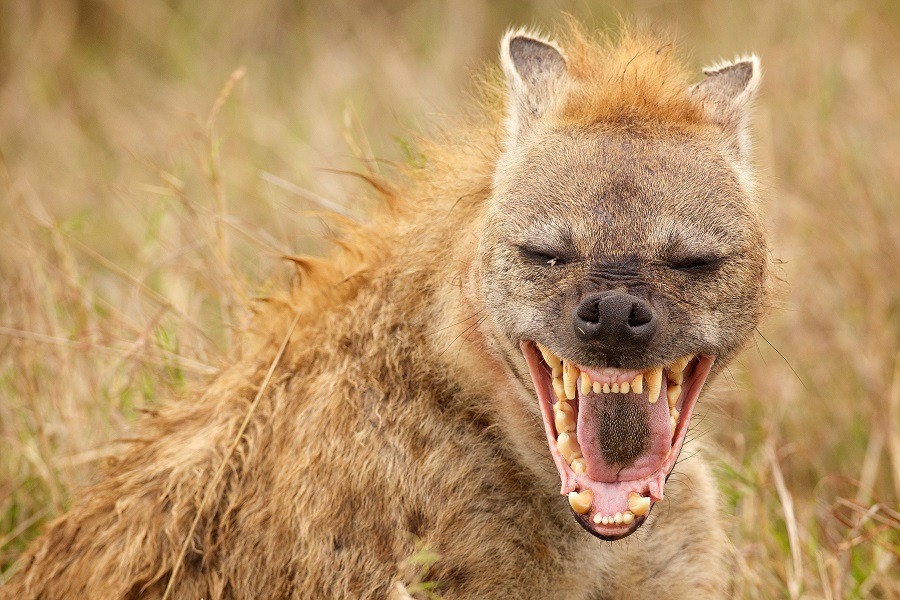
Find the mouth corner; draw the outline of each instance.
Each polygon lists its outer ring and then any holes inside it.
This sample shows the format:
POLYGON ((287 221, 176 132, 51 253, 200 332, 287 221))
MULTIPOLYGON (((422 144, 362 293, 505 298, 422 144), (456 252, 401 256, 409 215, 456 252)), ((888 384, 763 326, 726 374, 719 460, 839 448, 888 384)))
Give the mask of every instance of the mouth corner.
POLYGON ((578 524, 600 540, 613 541, 629 536, 644 524, 654 504, 663 499, 663 489, 683 446, 693 409, 716 357, 702 354, 686 354, 667 364, 642 371, 580 365, 558 356, 537 341, 526 340, 520 344, 537 394, 551 455, 561 478, 561 494, 566 496, 578 524), (624 406, 643 415, 652 449, 634 453, 628 464, 609 462, 607 458, 617 456, 617 451, 603 445, 607 440, 593 418, 599 411, 620 410, 624 406))

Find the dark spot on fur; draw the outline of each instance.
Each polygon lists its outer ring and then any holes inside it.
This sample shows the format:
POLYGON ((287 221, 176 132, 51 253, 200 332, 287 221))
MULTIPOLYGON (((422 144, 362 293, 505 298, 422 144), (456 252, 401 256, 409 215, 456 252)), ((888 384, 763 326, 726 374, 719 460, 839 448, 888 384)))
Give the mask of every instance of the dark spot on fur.
POLYGON ((471 574, 464 568, 460 566, 455 566, 443 571, 437 573, 437 581, 441 590, 453 590, 456 594, 463 590, 472 578, 471 574))
POLYGON ((421 509, 416 508, 409 510, 406 514, 406 529, 413 535, 420 538, 423 537, 426 526, 426 515, 421 509))

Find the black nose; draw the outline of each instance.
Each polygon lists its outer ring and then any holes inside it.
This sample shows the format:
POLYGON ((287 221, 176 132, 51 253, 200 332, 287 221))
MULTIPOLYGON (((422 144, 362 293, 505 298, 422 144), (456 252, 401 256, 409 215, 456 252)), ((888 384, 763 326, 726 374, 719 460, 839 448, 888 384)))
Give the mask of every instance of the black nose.
POLYGON ((658 320, 650 304, 642 299, 620 291, 608 291, 585 296, 575 311, 574 320, 574 328, 577 336, 584 340, 601 343, 606 350, 614 351, 645 344, 651 340, 657 331, 658 320))

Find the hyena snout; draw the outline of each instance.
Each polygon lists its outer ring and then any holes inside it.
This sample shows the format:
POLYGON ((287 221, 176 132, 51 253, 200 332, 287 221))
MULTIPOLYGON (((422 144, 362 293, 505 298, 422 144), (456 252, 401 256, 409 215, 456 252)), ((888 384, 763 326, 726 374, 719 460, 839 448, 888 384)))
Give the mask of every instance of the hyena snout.
POLYGON ((643 299, 619 290, 612 290, 585 295, 575 310, 573 324, 576 336, 584 341, 600 345, 605 352, 613 353, 631 349, 649 343, 657 332, 659 320, 652 306, 643 299))

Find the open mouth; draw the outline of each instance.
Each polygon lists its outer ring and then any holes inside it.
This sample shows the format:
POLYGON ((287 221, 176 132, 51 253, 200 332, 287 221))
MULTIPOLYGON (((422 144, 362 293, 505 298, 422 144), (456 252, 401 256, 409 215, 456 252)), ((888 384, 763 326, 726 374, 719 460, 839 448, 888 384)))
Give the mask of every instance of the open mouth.
POLYGON ((590 533, 605 540, 620 539, 630 534, 643 524, 655 503, 663 499, 664 485, 680 453, 695 404, 715 358, 697 354, 684 356, 667 365, 643 371, 581 366, 561 358, 538 342, 526 341, 521 344, 537 394, 551 453, 561 478, 561 494, 566 496, 577 521, 590 533))

